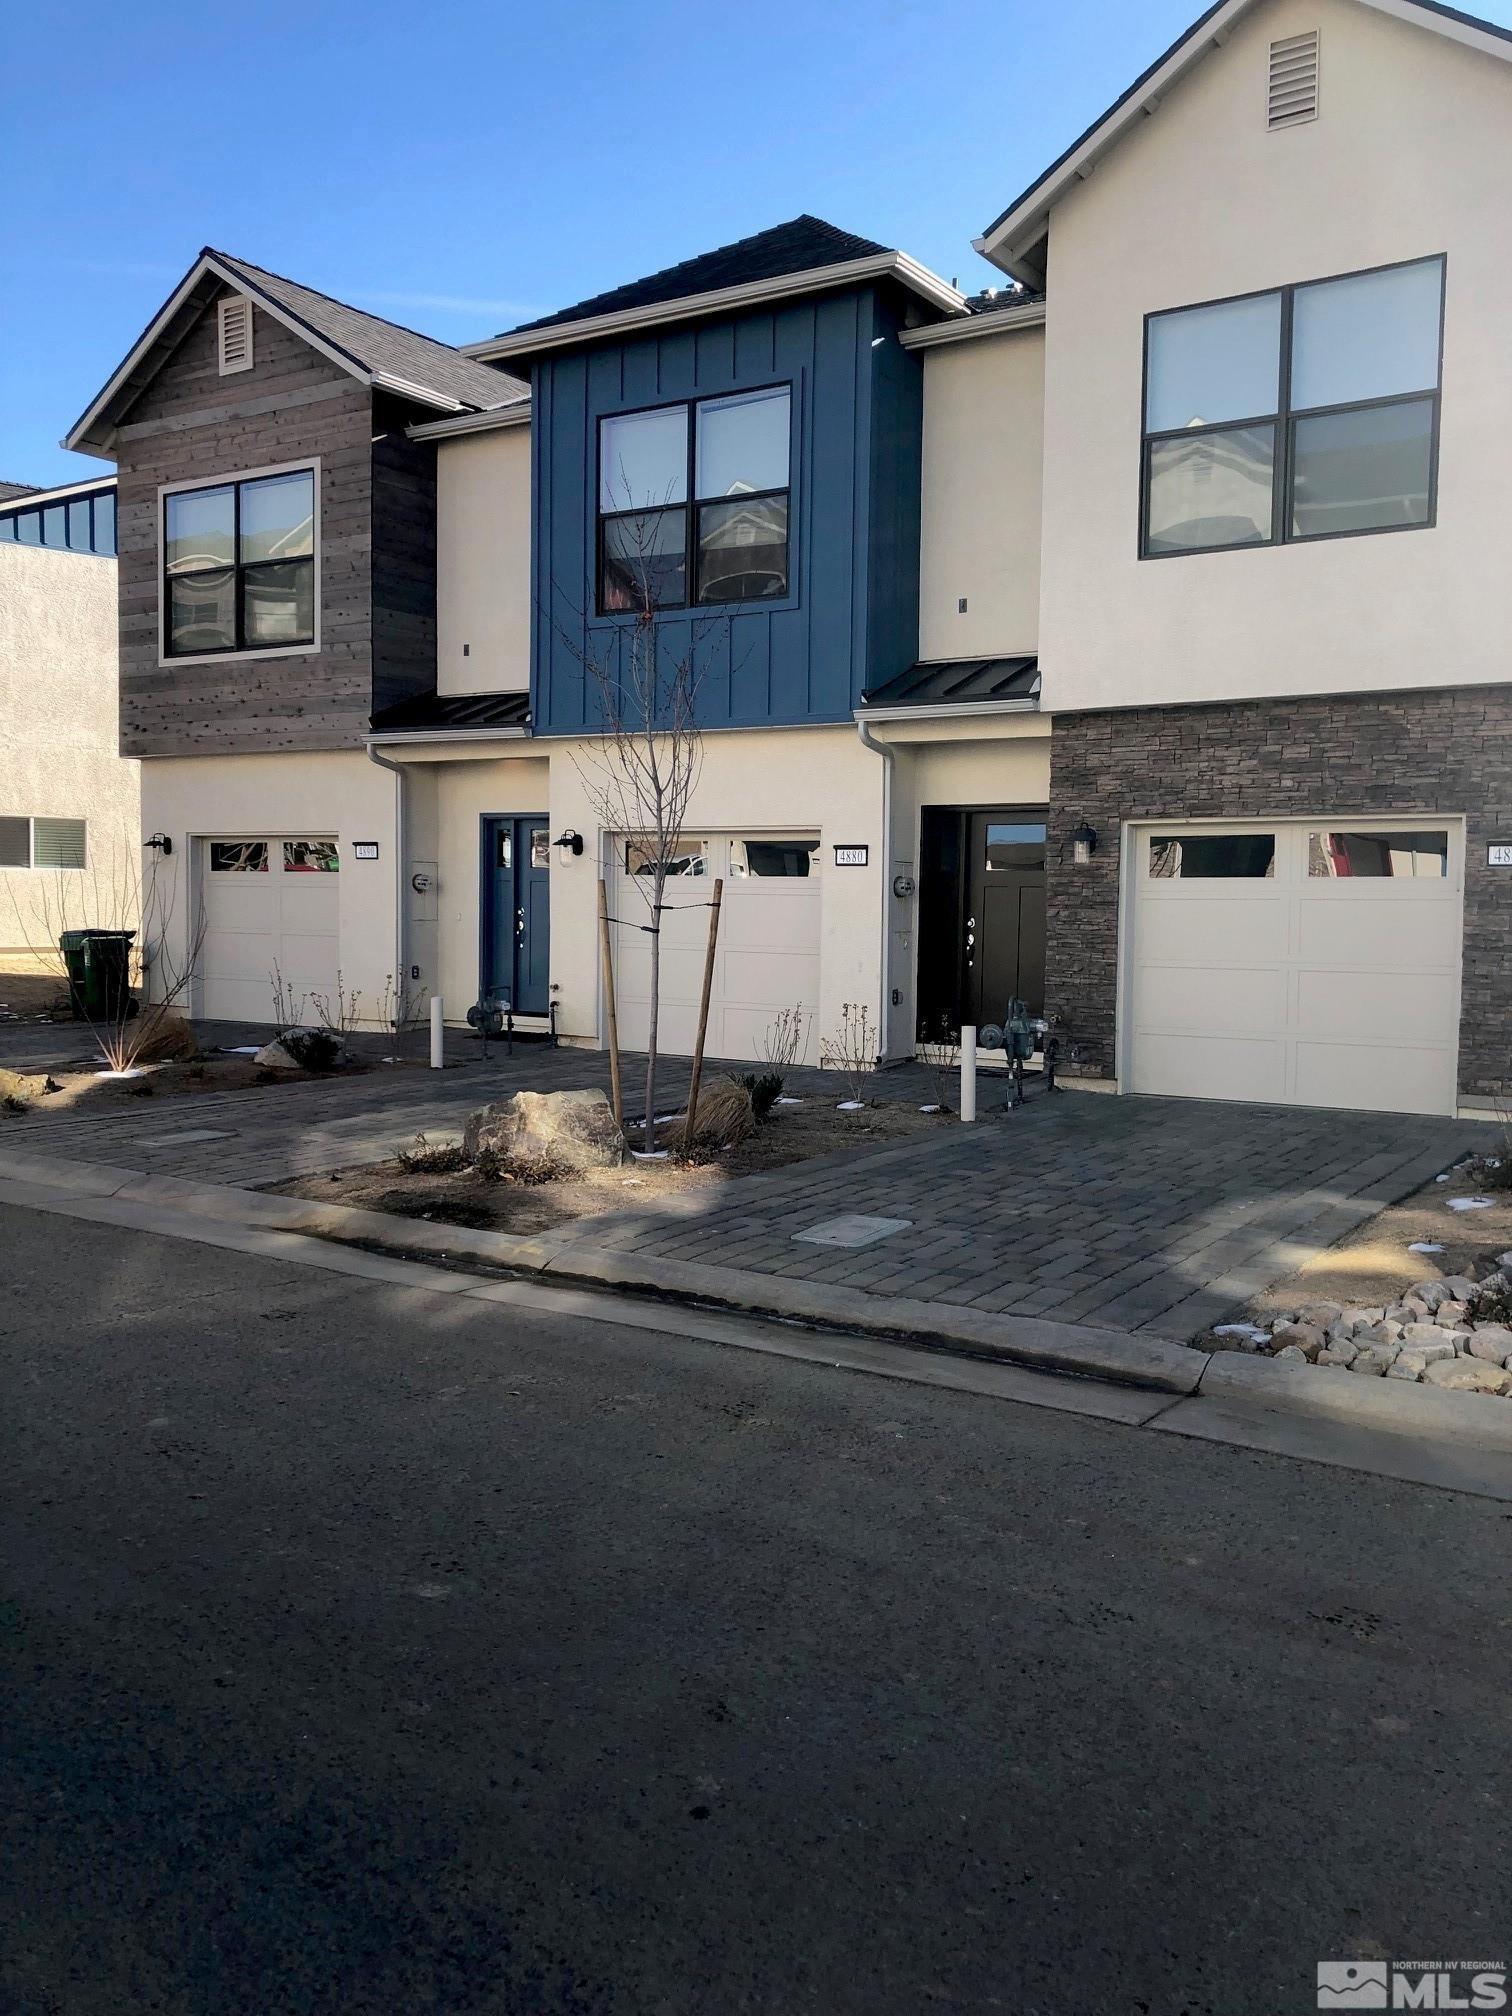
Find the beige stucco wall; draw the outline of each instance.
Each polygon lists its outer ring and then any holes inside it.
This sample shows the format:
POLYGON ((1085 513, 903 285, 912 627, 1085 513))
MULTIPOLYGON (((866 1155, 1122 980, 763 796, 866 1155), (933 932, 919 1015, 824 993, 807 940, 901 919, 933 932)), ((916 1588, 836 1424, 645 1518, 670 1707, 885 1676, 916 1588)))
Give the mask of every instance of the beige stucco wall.
POLYGON ((976 722, 945 720, 929 723, 878 724, 877 737, 891 742, 896 750, 892 813, 893 846, 887 898, 891 943, 889 983, 903 998, 889 1007, 893 1054, 910 1051, 916 1026, 918 896, 900 899, 891 894, 892 875, 902 873, 917 881, 922 808, 927 806, 1036 807, 1049 804, 1051 723, 1043 715, 998 717, 976 722))
POLYGON ((0 814, 85 818, 87 862, 85 871, 0 870, 0 961, 11 970, 54 970, 50 947, 61 917, 66 927, 97 923, 106 928, 135 928, 135 889, 139 862, 139 765, 118 756, 116 562, 97 555, 0 544, 0 814))
POLYGON ((529 683, 530 541, 530 428, 519 425, 439 443, 437 456, 438 608, 438 691, 450 695, 525 690, 529 683))
POLYGON ((1045 342, 1043 329, 1030 328, 932 347, 924 351, 919 655, 923 660, 1032 653, 1038 644, 1045 342))
POLYGON ((1506 530, 1512 522, 1512 375, 1507 362, 1512 312, 1512 66, 1349 0, 1272 0, 1256 9, 1054 209, 1050 232, 1041 652, 1046 707, 1069 708, 1506 680, 1512 613, 1506 530), (1448 257, 1437 527, 1431 529, 1140 562, 1137 558, 1143 314, 1147 312, 1440 252, 1448 257), (1320 29, 1320 118, 1273 134, 1264 123, 1269 41, 1320 29))
MULTIPOLYGON (((171 959, 180 966, 185 958, 199 894, 195 839, 249 835, 334 835, 342 847, 339 881, 340 964, 344 991, 363 995, 363 1020, 373 1020, 396 963, 394 916, 399 876, 395 850, 396 778, 357 753, 280 754, 148 759, 142 765, 142 830, 163 832, 173 840, 174 854, 158 871, 171 879, 173 899, 166 926, 171 959), (381 854, 376 862, 354 860, 350 844, 357 839, 378 841, 381 854)), ((430 987, 431 975, 424 971, 410 989, 430 987)), ((428 843, 422 821, 419 844, 428 843)), ((270 985, 268 1016, 274 1012, 270 985)))

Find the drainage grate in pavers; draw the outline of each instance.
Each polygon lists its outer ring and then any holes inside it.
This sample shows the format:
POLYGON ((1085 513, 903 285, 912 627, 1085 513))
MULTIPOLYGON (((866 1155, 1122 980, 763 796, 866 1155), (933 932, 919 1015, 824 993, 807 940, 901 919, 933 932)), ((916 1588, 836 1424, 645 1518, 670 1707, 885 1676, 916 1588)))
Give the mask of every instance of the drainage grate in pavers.
POLYGON ((165 1135, 150 1137, 136 1137, 136 1145, 151 1148, 176 1146, 216 1140, 234 1138, 234 1130, 202 1129, 191 1129, 165 1135))
POLYGON ((843 1248, 865 1247, 911 1227, 913 1221, 902 1219, 851 1213, 828 1219, 792 1236, 796 1241, 843 1248))

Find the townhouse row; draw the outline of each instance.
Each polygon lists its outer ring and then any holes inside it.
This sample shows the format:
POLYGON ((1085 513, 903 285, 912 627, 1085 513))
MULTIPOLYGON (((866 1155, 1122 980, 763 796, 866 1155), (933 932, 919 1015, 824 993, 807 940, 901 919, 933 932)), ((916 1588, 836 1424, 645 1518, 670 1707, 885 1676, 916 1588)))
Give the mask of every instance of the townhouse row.
POLYGON ((367 1012, 439 992, 452 1022, 483 998, 589 1046, 606 1034, 597 886, 606 879, 622 1039, 641 1040, 649 1007, 644 835, 613 819, 596 784, 601 691, 646 648, 696 670, 703 767, 685 822, 663 932, 663 1043, 692 1042, 711 880, 726 884, 708 1044, 720 1057, 757 1058, 780 1010, 804 1009, 812 1059, 848 1004, 865 1005, 887 1059, 1021 999, 1057 1021, 1073 1078, 1118 1091, 1430 1112, 1487 1106, 1512 1081, 1512 369, 1512 35, 1426 0, 1220 0, 975 241, 1003 284, 971 299, 903 252, 804 216, 459 351, 206 249, 68 438, 117 465, 122 754, 141 758, 143 834, 171 842, 184 944, 199 929, 197 1013, 266 1021, 276 974, 295 996, 360 992, 367 1012))

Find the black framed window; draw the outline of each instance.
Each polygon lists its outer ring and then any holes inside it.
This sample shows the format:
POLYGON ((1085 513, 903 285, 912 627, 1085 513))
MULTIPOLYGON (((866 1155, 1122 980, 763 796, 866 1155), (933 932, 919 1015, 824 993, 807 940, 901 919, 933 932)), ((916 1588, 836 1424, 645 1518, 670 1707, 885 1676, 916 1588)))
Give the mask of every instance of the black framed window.
POLYGON ((307 469, 171 492, 164 500, 163 554, 164 646, 167 657, 276 649, 312 644, 315 639, 315 475, 307 469))
POLYGON ((780 599, 789 594, 791 390, 787 385, 607 417, 599 424, 598 551, 598 609, 603 614, 780 599))
POLYGON ((47 509, 20 506, 0 512, 0 543, 38 545, 115 557, 115 498, 113 489, 77 496, 47 509))
POLYGON ((1140 550, 1144 558, 1427 526, 1435 520, 1445 260, 1436 257, 1151 315, 1146 318, 1140 550))

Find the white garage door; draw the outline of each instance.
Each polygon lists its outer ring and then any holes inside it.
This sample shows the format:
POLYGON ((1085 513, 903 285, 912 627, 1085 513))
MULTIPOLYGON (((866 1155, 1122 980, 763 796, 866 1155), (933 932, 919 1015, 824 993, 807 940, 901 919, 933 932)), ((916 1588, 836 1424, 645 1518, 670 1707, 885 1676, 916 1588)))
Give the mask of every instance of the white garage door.
POLYGON ((280 974, 295 1017, 315 1017, 314 995, 335 1001, 339 937, 338 907, 340 858, 336 841, 328 837, 243 835, 201 842, 200 885, 205 934, 199 962, 198 1014, 209 1018, 269 1023, 275 1019, 274 979, 280 974))
MULTIPOLYGON (((821 870, 817 836, 698 836, 684 840, 667 892, 662 926, 659 1048, 669 1054, 691 1054, 696 1036, 713 881, 725 877, 706 1049, 711 1058, 760 1059, 764 1035, 783 1008, 805 1010, 810 1064, 817 1059, 813 1024, 819 1001, 821 870)), ((650 961, 649 886, 636 870, 644 867, 646 851, 637 841, 619 839, 612 891, 616 1000, 621 1044, 643 1050, 649 1031, 650 961)))
POLYGON ((1126 955, 1127 1058, 1131 1088, 1136 1092, 1344 1108, 1450 1114, 1455 1108, 1463 872, 1462 830, 1454 821, 1422 820, 1259 822, 1219 826, 1168 824, 1132 829, 1128 856, 1132 895, 1126 955))

